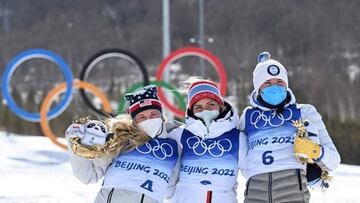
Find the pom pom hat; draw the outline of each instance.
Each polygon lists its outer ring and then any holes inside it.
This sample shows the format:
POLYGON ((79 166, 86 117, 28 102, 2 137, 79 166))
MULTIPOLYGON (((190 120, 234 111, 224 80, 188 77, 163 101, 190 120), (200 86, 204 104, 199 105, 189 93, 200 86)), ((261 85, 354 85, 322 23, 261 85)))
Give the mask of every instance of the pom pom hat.
POLYGON ((219 86, 214 82, 206 80, 201 80, 193 83, 191 85, 188 91, 188 107, 191 111, 194 104, 202 99, 207 98, 213 99, 219 103, 220 105, 224 105, 223 99, 222 99, 219 86))
POLYGON ((156 109, 162 112, 162 106, 160 101, 157 95, 157 91, 156 86, 152 85, 148 85, 143 88, 143 89, 139 91, 134 93, 130 93, 125 95, 125 99, 127 100, 129 105, 128 111, 133 119, 138 113, 150 109, 156 109))
POLYGON ((254 89, 257 93, 259 90, 261 85, 266 81, 273 78, 280 79, 284 81, 288 88, 288 79, 287 72, 284 66, 279 62, 269 58, 271 57, 270 53, 266 52, 261 52, 263 53, 260 53, 257 59, 258 64, 257 64, 253 73, 253 81, 254 89))

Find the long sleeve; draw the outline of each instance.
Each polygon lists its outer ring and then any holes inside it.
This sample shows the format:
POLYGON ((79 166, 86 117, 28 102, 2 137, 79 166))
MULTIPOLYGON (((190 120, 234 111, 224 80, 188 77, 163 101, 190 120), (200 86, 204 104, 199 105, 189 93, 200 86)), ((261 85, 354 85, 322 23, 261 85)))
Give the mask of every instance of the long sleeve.
POLYGON ((165 197, 167 199, 171 199, 171 198, 174 194, 175 193, 176 185, 179 179, 179 176, 181 164, 181 158, 182 150, 179 145, 178 148, 179 156, 175 166, 174 167, 171 175, 169 179, 169 183, 165 197))
POLYGON ((181 137, 184 130, 185 126, 181 126, 171 131, 167 134, 167 137, 172 139, 176 141, 181 149, 182 149, 183 145, 182 147, 181 141, 181 137))
POLYGON ((184 127, 184 126, 179 125, 182 123, 178 123, 174 128, 173 126, 170 130, 167 126, 167 131, 169 132, 166 136, 171 139, 175 140, 177 142, 178 146, 178 152, 179 156, 175 166, 174 167, 171 175, 169 179, 169 183, 165 197, 165 199, 170 200, 174 194, 175 192, 177 181, 178 183, 180 169, 181 165, 181 156, 182 152, 181 137, 184 127))
POLYGON ((247 145, 247 139, 246 135, 242 132, 240 132, 239 137, 239 156, 238 165, 239 169, 244 177, 248 177, 246 175, 247 157, 248 146, 247 145))
POLYGON ((239 137, 239 159, 238 166, 241 173, 246 179, 248 178, 247 171, 248 156, 248 141, 247 136, 244 131, 245 127, 245 115, 248 108, 245 108, 242 113, 239 124, 238 123, 237 128, 241 131, 239 137))
POLYGON ((251 107, 248 107, 244 109, 240 117, 240 121, 237 126, 237 127, 240 131, 244 131, 246 123, 245 117, 246 113, 246 111, 251 107))
POLYGON ((331 171, 336 169, 336 168, 340 163, 341 159, 339 154, 329 135, 321 116, 317 111, 314 106, 307 104, 303 104, 301 107, 301 114, 303 119, 308 119, 311 123, 315 125, 318 131, 318 135, 320 140, 320 144, 322 147, 322 154, 320 158, 316 161, 319 166, 324 170, 331 171))
POLYGON ((98 182, 104 175, 108 166, 111 163, 112 159, 111 157, 106 157, 94 159, 88 159, 75 155, 69 147, 68 151, 69 153, 71 166, 75 177, 82 182, 86 184, 98 182))

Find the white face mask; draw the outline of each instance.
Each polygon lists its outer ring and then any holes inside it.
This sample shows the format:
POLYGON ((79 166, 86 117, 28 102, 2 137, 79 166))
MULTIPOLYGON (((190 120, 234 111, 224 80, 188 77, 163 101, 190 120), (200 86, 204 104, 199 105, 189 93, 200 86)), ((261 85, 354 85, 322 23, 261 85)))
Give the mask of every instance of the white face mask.
POLYGON ((163 128, 163 120, 160 118, 155 118, 153 119, 148 119, 137 124, 138 127, 148 135, 153 138, 157 137, 156 136, 161 134, 164 129, 163 128))
POLYGON ((197 117, 202 119, 207 127, 209 127, 211 123, 214 119, 218 117, 219 113, 219 111, 217 110, 211 110, 213 111, 208 110, 204 110, 204 111, 197 113, 193 114, 197 117))

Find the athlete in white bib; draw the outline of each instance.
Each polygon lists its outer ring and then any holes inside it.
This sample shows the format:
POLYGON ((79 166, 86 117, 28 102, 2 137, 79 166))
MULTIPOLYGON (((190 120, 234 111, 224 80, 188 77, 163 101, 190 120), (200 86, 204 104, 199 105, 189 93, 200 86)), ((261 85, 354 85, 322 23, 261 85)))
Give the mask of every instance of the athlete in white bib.
MULTIPOLYGON (((171 196, 174 189, 174 185, 178 174, 172 171, 179 171, 180 163, 178 159, 180 154, 178 145, 176 141, 168 138, 166 128, 173 129, 179 125, 175 126, 171 123, 167 122, 165 124, 162 114, 162 106, 158 98, 155 86, 148 86, 135 93, 124 96, 130 105, 128 111, 131 116, 132 121, 122 123, 124 129, 138 129, 131 132, 134 133, 140 131, 145 132, 150 141, 138 146, 134 149, 112 156, 105 156, 93 159, 89 159, 76 155, 69 146, 70 159, 74 175, 82 182, 86 184, 90 183, 94 183, 102 180, 102 187, 95 200, 95 203, 123 202, 130 203, 156 203, 163 202, 167 196, 171 196)), ((83 126, 74 124, 69 127, 66 134, 68 140, 74 137, 79 137, 81 144, 92 146, 97 144, 101 145, 105 143, 106 134, 107 134, 105 127, 100 125, 98 121, 93 121, 83 126)))
POLYGON ((192 202, 201 203, 237 203, 236 194, 237 179, 239 168, 243 168, 242 164, 245 157, 247 148, 246 137, 240 135, 240 131, 236 128, 239 121, 237 110, 221 97, 220 90, 217 84, 211 81, 200 79, 190 79, 188 94, 188 106, 186 120, 186 125, 172 131, 168 135, 178 140, 182 149, 181 163, 179 179, 176 185, 176 190, 171 202, 178 203, 192 202))
POLYGON ((287 72, 283 65, 277 61, 270 58, 270 53, 264 52, 258 56, 258 63, 253 73, 253 80, 254 90, 251 95, 250 102, 251 105, 244 110, 240 120, 239 128, 246 134, 248 142, 247 165, 245 174, 248 179, 245 194, 245 202, 309 202, 310 195, 307 187, 308 183, 307 179, 316 182, 324 184, 320 178, 322 171, 332 171, 340 164, 340 157, 327 131, 320 115, 312 105, 296 103, 295 97, 289 87, 287 72), (308 137, 296 138, 295 136, 299 129, 293 125, 293 121, 299 121, 304 122, 308 137), (299 157, 310 162, 315 162, 315 164, 307 164, 298 160, 299 157), (308 175, 306 173, 308 167, 308 175))

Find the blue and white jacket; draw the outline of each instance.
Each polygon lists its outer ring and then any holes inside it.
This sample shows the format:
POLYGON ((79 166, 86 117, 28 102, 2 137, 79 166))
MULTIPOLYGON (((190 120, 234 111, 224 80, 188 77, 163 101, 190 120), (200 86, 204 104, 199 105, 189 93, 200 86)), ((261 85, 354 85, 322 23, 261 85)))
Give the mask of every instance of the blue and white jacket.
POLYGON ((164 131, 161 135, 140 146, 129 152, 123 153, 115 157, 106 157, 94 159, 87 159, 76 155, 69 149, 70 159, 74 175, 82 182, 87 184, 97 182, 103 179, 102 187, 95 200, 96 203, 107 202, 138 202, 142 199, 146 202, 163 202, 166 197, 172 195, 173 186, 177 179, 178 174, 173 171, 178 171, 180 166, 179 156, 181 152, 177 142, 167 136, 167 132, 164 131))
POLYGON ((246 134, 248 142, 247 165, 244 175, 248 178, 259 174, 290 169, 299 169, 306 170, 306 165, 299 162, 294 155, 294 137, 297 130, 292 124, 292 120, 308 119, 316 128, 322 150, 322 156, 315 162, 324 170, 330 171, 335 169, 340 163, 340 156, 335 147, 328 133, 320 115, 312 105, 308 104, 297 104, 294 94, 288 89, 291 99, 285 106, 284 110, 280 114, 273 110, 263 106, 256 100, 256 91, 252 92, 250 102, 251 105, 244 110, 240 120, 239 129, 246 134))
POLYGON ((169 133, 169 137, 176 139, 182 148, 181 163, 178 182, 172 202, 195 202, 199 203, 209 201, 209 197, 213 203, 222 202, 237 202, 235 191, 237 184, 238 171, 244 167, 243 164, 246 156, 247 144, 245 135, 241 135, 240 131, 236 128, 239 121, 236 109, 231 106, 231 110, 222 118, 213 121, 207 129, 202 121, 188 116, 185 121, 186 125, 179 128, 169 133))

